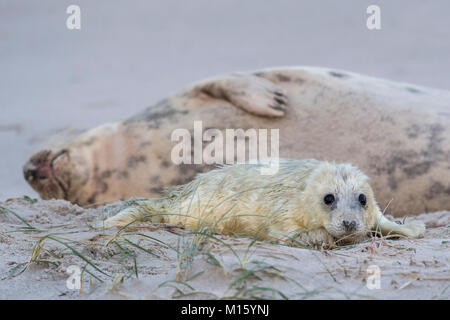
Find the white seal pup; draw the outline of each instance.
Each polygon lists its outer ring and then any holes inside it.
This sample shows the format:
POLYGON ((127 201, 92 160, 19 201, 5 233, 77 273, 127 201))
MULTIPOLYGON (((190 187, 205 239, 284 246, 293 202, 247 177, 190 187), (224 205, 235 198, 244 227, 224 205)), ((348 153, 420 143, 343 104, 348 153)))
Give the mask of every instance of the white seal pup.
POLYGON ((377 204, 367 176, 351 164, 339 164, 313 160, 299 160, 281 159, 277 173, 272 175, 261 175, 261 169, 266 165, 263 161, 253 164, 238 164, 217 169, 199 175, 190 183, 175 187, 167 191, 164 197, 157 199, 137 200, 135 204, 123 209, 116 215, 102 222, 104 227, 126 226, 137 220, 148 220, 156 222, 180 223, 187 227, 195 230, 207 228, 209 230, 226 234, 250 236, 261 240, 272 239, 294 243, 298 242, 311 246, 332 246, 336 243, 354 243, 365 239, 370 231, 379 231, 384 234, 417 237, 424 233, 425 228, 423 222, 415 221, 402 225, 390 221, 384 217, 377 204))

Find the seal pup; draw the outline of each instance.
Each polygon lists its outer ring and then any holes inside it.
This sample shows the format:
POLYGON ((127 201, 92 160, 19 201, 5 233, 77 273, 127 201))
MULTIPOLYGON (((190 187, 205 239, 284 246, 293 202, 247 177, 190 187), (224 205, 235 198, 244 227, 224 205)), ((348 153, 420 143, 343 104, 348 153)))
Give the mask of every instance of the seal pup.
POLYGON ((215 128, 225 136, 225 129, 279 129, 280 157, 297 159, 314 158, 321 160, 352 163, 372 177, 371 185, 376 193, 379 206, 384 209, 389 203, 388 212, 394 216, 411 215, 427 212, 450 209, 450 95, 449 91, 430 89, 408 84, 373 78, 349 72, 323 68, 299 67, 288 67, 262 70, 254 72, 225 75, 200 82, 126 120, 103 125, 88 131, 65 143, 37 153, 24 166, 24 177, 43 199, 62 198, 83 206, 97 205, 133 197, 159 197, 163 189, 191 181, 197 173, 211 170, 213 166, 205 164, 174 164, 171 160, 171 151, 175 144, 171 139, 172 132, 180 127, 193 132, 194 121, 201 120, 204 128, 215 128))
POLYGON ((227 166, 198 175, 192 182, 169 189, 161 199, 138 200, 132 205, 123 209, 116 215, 107 219, 101 224, 105 227, 126 226, 137 220, 147 219, 153 222, 164 222, 183 225, 194 230, 204 229, 225 234, 250 236, 260 240, 275 239, 314 246, 332 246, 336 243, 355 243, 367 238, 368 232, 378 230, 384 234, 417 237, 423 235, 425 227, 421 221, 413 221, 403 225, 392 222, 384 217, 378 206, 366 175, 350 164, 338 164, 310 159, 306 160, 280 159, 278 173, 270 175, 262 175, 261 170, 267 163, 263 161, 252 164, 246 163, 227 166))

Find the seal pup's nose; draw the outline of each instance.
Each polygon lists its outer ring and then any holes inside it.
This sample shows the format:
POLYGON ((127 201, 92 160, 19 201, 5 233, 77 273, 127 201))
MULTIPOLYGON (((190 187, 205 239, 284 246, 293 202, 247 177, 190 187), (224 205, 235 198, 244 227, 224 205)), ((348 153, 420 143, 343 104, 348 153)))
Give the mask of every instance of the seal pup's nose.
POLYGON ((354 230, 356 226, 356 222, 354 220, 350 222, 347 220, 343 220, 343 225, 346 231, 349 232, 354 230))

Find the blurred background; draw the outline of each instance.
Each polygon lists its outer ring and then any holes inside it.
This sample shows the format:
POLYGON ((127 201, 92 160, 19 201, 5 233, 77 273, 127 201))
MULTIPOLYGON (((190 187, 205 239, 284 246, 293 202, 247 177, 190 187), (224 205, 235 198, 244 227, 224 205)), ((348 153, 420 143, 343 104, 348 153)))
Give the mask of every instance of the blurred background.
POLYGON ((45 145, 51 136, 67 129, 84 129, 130 116, 157 101, 182 89, 191 82, 222 73, 251 70, 273 66, 303 65, 320 66, 342 69, 388 79, 444 89, 450 89, 450 0, 408 0, 384 1, 348 0, 344 1, 326 0, 193 0, 187 1, 175 0, 39 0, 0 0, 0 200, 23 195, 38 197, 22 177, 22 165, 33 152, 45 145), (69 30, 66 26, 66 7, 76 3, 81 9, 81 30, 69 30), (367 7, 373 3, 381 7, 381 30, 368 30, 366 26, 367 7))

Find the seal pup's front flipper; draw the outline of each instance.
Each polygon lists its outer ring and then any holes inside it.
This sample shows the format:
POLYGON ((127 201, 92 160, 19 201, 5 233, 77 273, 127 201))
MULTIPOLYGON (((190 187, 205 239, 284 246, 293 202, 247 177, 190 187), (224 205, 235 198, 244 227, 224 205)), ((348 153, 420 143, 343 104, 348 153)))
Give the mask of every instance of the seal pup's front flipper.
POLYGON ((271 117, 280 117, 284 116, 288 101, 285 90, 269 80, 254 75, 242 74, 232 74, 206 80, 196 84, 188 89, 192 92, 199 92, 204 93, 216 99, 223 99, 229 102, 235 106, 250 113, 258 116, 271 117))
POLYGON ((325 248, 336 248, 336 242, 333 236, 323 228, 317 228, 319 229, 307 230, 303 231, 293 236, 291 241, 293 246, 300 246, 313 247, 318 249, 325 248))
POLYGON ((375 224, 374 230, 380 231, 384 235, 397 235, 415 238, 423 237, 425 230, 425 224, 421 221, 417 220, 411 221, 405 224, 398 224, 389 220, 380 212, 379 212, 376 225, 375 224))
POLYGON ((105 220, 100 222, 96 227, 102 228, 121 227, 125 227, 135 222, 140 222, 145 221, 153 223, 160 223, 167 222, 163 215, 164 210, 163 208, 164 204, 163 200, 159 199, 150 199, 146 200, 139 200, 121 210, 115 215, 105 220))

